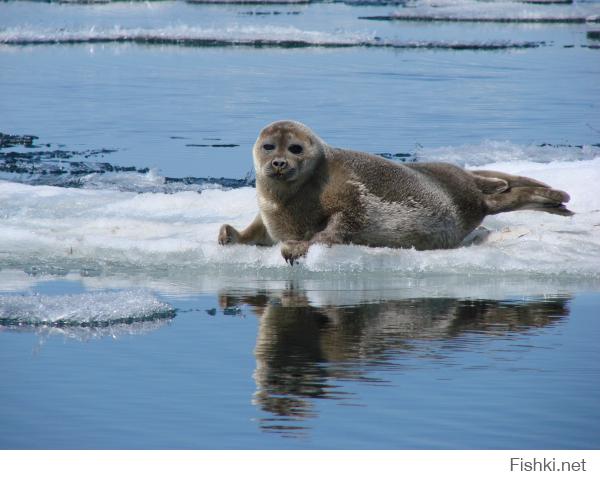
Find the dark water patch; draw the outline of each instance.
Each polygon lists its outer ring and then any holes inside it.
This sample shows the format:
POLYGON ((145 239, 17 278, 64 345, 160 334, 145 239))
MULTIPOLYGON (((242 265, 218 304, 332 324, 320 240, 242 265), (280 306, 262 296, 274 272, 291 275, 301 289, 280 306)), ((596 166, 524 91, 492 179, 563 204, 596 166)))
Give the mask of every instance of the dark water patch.
POLYGON ((115 150, 102 150, 88 150, 84 152, 77 152, 60 150, 36 152, 31 154, 15 152, 0 153, 0 171, 11 173, 23 173, 49 175, 60 174, 68 172, 75 175, 82 174, 114 172, 130 172, 147 173, 149 169, 137 169, 134 167, 122 167, 103 162, 63 161, 63 159, 85 154, 85 158, 106 153, 111 153, 115 150), (56 162, 50 162, 45 160, 56 160, 56 162))
POLYGON ((573 24, 600 23, 600 16, 578 17, 540 17, 536 18, 504 17, 479 17, 475 16, 463 17, 456 17, 444 15, 427 14, 419 15, 395 14, 391 15, 363 16, 357 17, 363 20, 386 21, 425 22, 447 22, 500 23, 525 23, 548 24, 573 24))
POLYGON ((588 31, 587 34, 587 38, 589 39, 596 40, 600 40, 600 31, 588 31))
POLYGON ((387 159, 394 160, 402 162, 416 162, 416 154, 412 153, 392 153, 384 152, 375 154, 387 159))
MULTIPOLYGON (((189 177, 179 178, 155 176, 150 184, 143 177, 150 173, 150 169, 116 165, 110 163, 87 160, 96 157, 103 157, 118 150, 108 148, 80 150, 50 149, 42 151, 41 146, 34 142, 39 138, 33 135, 16 135, 0 134, 0 148, 23 147, 36 150, 24 151, 0 151, 0 178, 7 180, 34 185, 44 185, 71 188, 97 188, 116 189, 121 191, 174 193, 183 190, 201 191, 208 186, 219 186, 223 188, 240 188, 246 186, 254 186, 254 178, 251 173, 241 179, 202 177, 189 177)), ((207 147, 237 147, 237 144, 212 144, 207 147)), ((51 143, 44 146, 52 147, 51 143)))
MULTIPOLYGON (((102 156, 118 151, 115 149, 106 149, 92 149, 80 151, 72 151, 59 149, 27 152, 0 152, 0 161, 4 161, 8 164, 16 164, 20 161, 27 161, 34 162, 53 159, 67 159, 77 157, 89 158, 98 156, 102 156)), ((117 168, 125 168, 127 172, 134 168, 132 167, 114 167, 117 168)), ((33 148, 41 148, 39 147, 30 147, 33 148)))
POLYGON ((116 149, 90 149, 81 151, 58 149, 40 150, 42 146, 51 147, 51 144, 37 145, 33 142, 39 137, 29 135, 25 136, 11 135, 3 135, 11 138, 0 146, 0 149, 21 146, 36 150, 24 151, 0 151, 0 178, 36 185, 49 185, 69 187, 82 187, 82 177, 95 173, 116 172, 130 172, 147 173, 149 169, 137 169, 133 167, 121 167, 105 162, 85 161, 90 158, 101 157, 116 152, 116 149), (70 160, 78 157, 81 160, 70 160))
MULTIPOLYGON (((16 152, 0 153, 0 179, 33 185, 43 185, 70 188, 98 188, 122 191, 168 193, 174 193, 180 191, 201 191, 207 188, 219 187, 228 189, 255 186, 254 176, 250 174, 241 179, 206 177, 186 177, 180 178, 155 176, 151 179, 146 178, 151 169, 114 165, 106 162, 72 161, 61 158, 83 153, 82 152, 52 151, 50 152, 36 152, 38 158, 32 158, 29 154, 16 152), (41 159, 45 155, 52 157, 57 154, 59 157, 41 159)), ((89 155, 99 152, 106 152, 105 150, 89 151, 89 155)))
MULTIPOLYGON (((38 150, 23 152, 14 151, 4 152, 0 151, 0 172, 18 174, 25 174, 34 176, 79 175, 86 175, 91 173, 110 172, 124 172, 137 171, 141 173, 147 173, 148 169, 139 170, 134 167, 121 167, 102 162, 70 161, 69 159, 79 157, 85 159, 100 157, 116 152, 118 150, 102 148, 103 149, 91 149, 79 151, 56 149, 48 150, 38 150)), ((31 142, 27 144, 27 148, 41 148, 35 145, 31 142)))

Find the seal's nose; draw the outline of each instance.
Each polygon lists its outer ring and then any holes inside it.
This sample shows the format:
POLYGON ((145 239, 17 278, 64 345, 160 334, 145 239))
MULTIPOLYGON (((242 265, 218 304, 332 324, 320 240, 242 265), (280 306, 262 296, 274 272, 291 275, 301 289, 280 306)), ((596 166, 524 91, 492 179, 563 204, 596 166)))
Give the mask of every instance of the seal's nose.
POLYGON ((286 168, 288 164, 288 162, 284 159, 275 159, 272 161, 272 165, 274 168, 281 169, 281 170, 286 168))

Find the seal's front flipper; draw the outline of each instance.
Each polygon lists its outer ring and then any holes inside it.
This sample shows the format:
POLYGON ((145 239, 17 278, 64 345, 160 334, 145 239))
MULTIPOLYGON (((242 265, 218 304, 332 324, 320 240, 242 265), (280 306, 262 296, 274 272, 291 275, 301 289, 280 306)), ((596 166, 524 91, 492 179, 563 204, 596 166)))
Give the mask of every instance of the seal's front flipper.
POLYGON ((226 224, 221 226, 218 237, 218 243, 221 245, 227 245, 239 243, 249 245, 270 246, 274 244, 268 233, 260 215, 260 213, 247 228, 240 232, 233 227, 226 224))
POLYGON ((221 245, 227 245, 234 244, 239 242, 239 237, 240 237, 239 233, 235 228, 227 224, 223 224, 220 228, 218 236, 218 243, 221 245))

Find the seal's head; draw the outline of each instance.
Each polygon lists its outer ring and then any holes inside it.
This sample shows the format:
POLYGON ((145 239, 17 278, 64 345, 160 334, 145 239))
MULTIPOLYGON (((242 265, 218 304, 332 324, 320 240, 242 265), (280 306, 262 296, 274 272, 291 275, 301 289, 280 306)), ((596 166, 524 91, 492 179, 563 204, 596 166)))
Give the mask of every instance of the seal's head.
POLYGON ((312 173, 324 158, 324 142, 306 126, 298 122, 292 121, 277 121, 264 128, 260 133, 253 149, 254 163, 257 179, 276 184, 300 184, 310 177, 312 173))

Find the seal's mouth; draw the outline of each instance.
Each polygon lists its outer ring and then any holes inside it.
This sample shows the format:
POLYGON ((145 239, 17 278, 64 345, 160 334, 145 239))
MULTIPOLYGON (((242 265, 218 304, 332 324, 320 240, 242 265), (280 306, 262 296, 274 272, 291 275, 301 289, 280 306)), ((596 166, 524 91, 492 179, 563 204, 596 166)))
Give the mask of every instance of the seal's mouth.
POLYGON ((267 176, 278 180, 282 180, 289 181, 293 180, 296 174, 296 168, 288 168, 284 169, 269 169, 266 173, 267 176))

